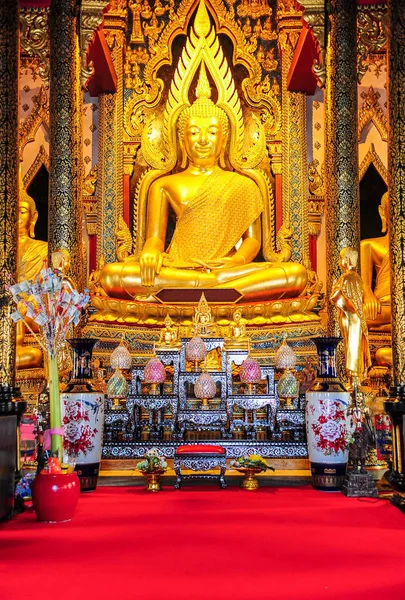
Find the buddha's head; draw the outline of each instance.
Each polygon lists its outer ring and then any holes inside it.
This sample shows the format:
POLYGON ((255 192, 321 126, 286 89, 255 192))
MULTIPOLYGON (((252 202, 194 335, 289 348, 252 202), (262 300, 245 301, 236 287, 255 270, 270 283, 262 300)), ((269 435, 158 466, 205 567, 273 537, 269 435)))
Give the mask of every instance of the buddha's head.
POLYGON ((381 198, 381 202, 378 208, 379 213, 382 223, 382 231, 384 234, 387 230, 387 226, 389 215, 389 195, 387 191, 381 198))
POLYGON ((70 270, 71 260, 70 253, 63 248, 59 248, 53 252, 52 251, 51 258, 51 263, 53 268, 58 270, 65 274, 70 270))
POLYGON ((233 315, 233 319, 237 325, 240 321, 242 317, 242 314, 240 310, 239 309, 235 311, 233 315))
POLYGON ((31 196, 27 193, 20 174, 19 191, 19 206, 18 229, 19 237, 28 236, 34 239, 35 235, 34 232, 36 223, 38 218, 38 214, 35 202, 31 196))
POLYGON ((168 313, 165 318, 164 322, 166 329, 171 329, 173 322, 168 313))
POLYGON ((196 99, 191 106, 183 110, 178 121, 178 126, 180 141, 183 151, 182 166, 186 166, 187 157, 191 164, 200 167, 211 167, 217 164, 225 148, 229 125, 227 116, 224 110, 214 104, 210 98, 211 92, 209 81, 206 75, 204 63, 202 63, 196 90, 196 99))
POLYGON ((358 252, 354 249, 349 247, 345 247, 347 248, 342 249, 339 256, 339 265, 342 270, 352 270, 356 268, 358 260, 358 252))

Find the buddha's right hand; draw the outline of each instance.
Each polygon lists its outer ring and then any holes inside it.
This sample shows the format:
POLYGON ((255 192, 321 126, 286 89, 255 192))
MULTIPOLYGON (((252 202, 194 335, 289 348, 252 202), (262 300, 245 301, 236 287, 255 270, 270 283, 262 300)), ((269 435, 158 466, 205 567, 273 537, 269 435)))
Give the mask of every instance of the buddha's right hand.
POLYGON ((163 260, 163 253, 153 247, 152 249, 144 249, 140 257, 140 265, 141 285, 147 287, 151 287, 155 285, 155 278, 160 272, 162 266, 163 260))
POLYGON ((364 295, 364 309, 365 315, 368 320, 377 320, 378 316, 381 311, 381 305, 374 293, 370 290, 365 290, 364 295))

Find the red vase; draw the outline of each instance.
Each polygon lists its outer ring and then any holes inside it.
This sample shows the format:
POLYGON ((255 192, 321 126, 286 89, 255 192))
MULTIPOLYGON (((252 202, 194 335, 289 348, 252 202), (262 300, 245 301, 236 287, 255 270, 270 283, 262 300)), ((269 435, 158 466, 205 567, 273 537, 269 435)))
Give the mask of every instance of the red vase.
POLYGON ((80 486, 79 479, 76 472, 69 474, 40 474, 35 477, 32 486, 32 492, 33 504, 38 520, 46 522, 62 522, 71 520, 75 511, 78 501, 80 493, 80 486))

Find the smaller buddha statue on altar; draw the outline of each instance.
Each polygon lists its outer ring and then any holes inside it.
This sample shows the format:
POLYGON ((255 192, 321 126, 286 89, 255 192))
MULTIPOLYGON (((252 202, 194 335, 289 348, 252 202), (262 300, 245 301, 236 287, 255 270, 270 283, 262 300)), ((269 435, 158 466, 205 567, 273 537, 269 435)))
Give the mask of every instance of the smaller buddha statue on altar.
POLYGON ((195 335, 200 336, 209 336, 215 334, 216 326, 212 315, 211 310, 205 297, 204 293, 202 293, 198 306, 195 310, 194 323, 195 335))
POLYGON ((178 327, 173 326, 173 322, 168 313, 164 321, 165 327, 161 330, 159 338, 157 345, 157 349, 162 350, 168 350, 181 347, 181 343, 178 337, 178 327))
POLYGON ((250 339, 246 333, 246 327, 242 320, 242 312, 240 309, 236 309, 233 314, 233 319, 229 326, 229 337, 225 339, 225 349, 244 349, 248 348, 250 339))
POLYGON ((363 310, 364 292, 362 279, 356 271, 358 256, 357 251, 351 248, 345 248, 340 252, 339 265, 343 272, 332 288, 331 301, 338 309, 339 324, 344 343, 346 360, 346 370, 350 386, 354 390, 366 378, 368 369, 371 365, 367 325, 363 310))

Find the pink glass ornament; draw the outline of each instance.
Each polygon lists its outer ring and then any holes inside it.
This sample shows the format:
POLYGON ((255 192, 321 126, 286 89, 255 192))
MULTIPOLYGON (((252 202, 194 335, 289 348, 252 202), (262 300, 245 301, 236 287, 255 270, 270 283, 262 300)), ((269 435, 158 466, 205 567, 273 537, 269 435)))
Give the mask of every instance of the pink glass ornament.
POLYGON ((258 383, 261 379, 261 371, 259 363, 254 359, 248 356, 241 365, 240 370, 240 379, 242 383, 251 384, 258 383))
POLYGON ((145 366, 144 373, 144 379, 145 383, 160 384, 164 382, 166 377, 166 373, 165 368, 163 364, 159 358, 155 357, 150 359, 145 366))

